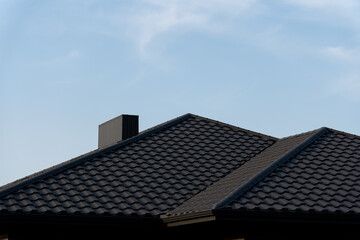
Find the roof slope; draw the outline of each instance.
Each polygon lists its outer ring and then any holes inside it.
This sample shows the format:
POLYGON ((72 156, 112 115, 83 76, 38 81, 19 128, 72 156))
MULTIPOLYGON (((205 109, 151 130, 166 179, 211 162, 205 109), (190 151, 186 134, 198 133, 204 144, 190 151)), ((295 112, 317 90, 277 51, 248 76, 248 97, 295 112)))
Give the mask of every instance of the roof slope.
POLYGON ((322 128, 314 131, 280 139, 274 144, 221 179, 168 213, 162 217, 165 222, 171 225, 184 224, 191 219, 198 219, 202 221, 215 220, 211 216, 230 213, 235 216, 241 217, 243 212, 274 213, 313 213, 326 215, 331 214, 338 214, 357 217, 355 218, 360 220, 360 137, 326 128, 322 128))
POLYGON ((286 138, 278 139, 187 113, 180 117, 145 131, 132 138, 118 143, 105 149, 97 150, 12 183, 0 188, 0 214, 19 213, 36 214, 139 216, 150 216, 153 220, 161 215, 165 223, 174 223, 199 218, 213 219, 214 215, 222 213, 241 214, 245 212, 269 213, 270 212, 334 214, 343 214, 355 216, 360 220, 360 137, 330 129, 324 128, 286 138))
POLYGON ((360 214, 360 137, 329 129, 328 131, 296 155, 280 166, 246 192, 239 195, 225 207, 234 210, 289 211, 327 213, 360 214))
POLYGON ((0 189, 0 213, 65 214, 73 214, 157 216, 173 209, 227 175, 270 146, 275 143, 276 139, 271 137, 249 131, 190 114, 178 118, 141 133, 137 136, 105 149, 93 152, 7 185, 0 189))
POLYGON ((168 213, 168 216, 186 214, 194 212, 207 211, 222 208, 222 206, 231 201, 235 197, 246 191, 278 166, 301 150, 303 148, 314 140, 318 136, 324 133, 325 129, 320 129, 314 131, 278 140, 277 142, 250 160, 221 179, 217 182, 168 213))

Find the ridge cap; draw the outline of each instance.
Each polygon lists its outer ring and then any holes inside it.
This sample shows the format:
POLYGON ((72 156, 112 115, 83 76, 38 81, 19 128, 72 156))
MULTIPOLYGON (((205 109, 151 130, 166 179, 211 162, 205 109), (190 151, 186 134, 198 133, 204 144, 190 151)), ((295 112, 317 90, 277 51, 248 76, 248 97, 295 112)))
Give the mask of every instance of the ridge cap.
POLYGON ((326 127, 319 127, 321 128, 317 128, 313 130, 311 130, 304 132, 291 135, 280 138, 279 139, 279 140, 283 140, 296 137, 308 134, 313 133, 324 130, 332 130, 326 127))
MULTIPOLYGON (((237 188, 231 192, 225 197, 212 207, 212 210, 218 209, 231 202, 235 198, 240 195, 245 193, 257 183, 259 182, 267 176, 272 172, 279 166, 304 149, 320 137, 329 131, 329 129, 325 127, 321 127, 321 128, 306 132, 286 137, 280 139, 272 145, 270 146, 243 165, 238 168, 239 169, 246 165, 247 163, 252 162, 258 158, 263 156, 264 152, 272 150, 276 144, 281 144, 278 142, 293 138, 309 134, 311 135, 295 146, 291 148, 281 155, 268 165, 252 176, 244 183, 238 188, 237 188)), ((236 168, 233 172, 237 170, 236 168)))

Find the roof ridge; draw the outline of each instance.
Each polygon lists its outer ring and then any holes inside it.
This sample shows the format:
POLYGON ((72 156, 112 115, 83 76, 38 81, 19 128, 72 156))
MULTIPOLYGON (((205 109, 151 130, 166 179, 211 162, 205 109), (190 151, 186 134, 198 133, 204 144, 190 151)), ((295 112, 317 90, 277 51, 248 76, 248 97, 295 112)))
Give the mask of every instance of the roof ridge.
POLYGON ((360 135, 358 135, 350 133, 343 131, 330 128, 327 128, 329 131, 341 134, 348 136, 346 137, 359 138, 360 140, 360 135))
POLYGON ((32 183, 50 176, 80 164, 88 160, 101 155, 109 151, 111 151, 117 148, 122 147, 144 138, 177 124, 183 121, 188 119, 194 115, 188 113, 181 116, 165 122, 145 130, 141 132, 137 135, 128 139, 118 142, 110 146, 106 147, 102 149, 97 149, 88 153, 79 156, 69 160, 45 169, 12 182, 4 185, 0 187, 0 198, 23 187, 32 183))
POLYGON ((219 121, 212 119, 200 116, 193 114, 189 114, 192 116, 196 118, 197 118, 223 126, 229 127, 236 130, 239 130, 251 135, 255 135, 259 136, 263 138, 269 138, 273 140, 278 140, 278 138, 258 132, 250 130, 233 125, 219 121))
POLYGON ((264 168, 259 171, 251 177, 244 183, 238 188, 233 191, 216 204, 213 208, 213 210, 222 207, 232 201, 236 197, 248 191, 252 187, 272 172, 279 166, 304 149, 320 137, 329 131, 329 128, 324 127, 311 131, 286 137, 281 139, 261 153, 256 156, 251 160, 243 165, 244 166, 253 160, 253 162, 262 157, 270 151, 277 147, 283 141, 287 141, 287 140, 305 136, 311 134, 294 147, 291 148, 277 158, 264 168))

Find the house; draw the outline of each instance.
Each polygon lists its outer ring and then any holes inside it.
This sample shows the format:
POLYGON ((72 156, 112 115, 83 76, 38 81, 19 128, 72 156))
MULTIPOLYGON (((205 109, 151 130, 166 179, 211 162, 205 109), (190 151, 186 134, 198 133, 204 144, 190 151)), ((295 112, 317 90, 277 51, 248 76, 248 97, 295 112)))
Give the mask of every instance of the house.
POLYGON ((99 126, 99 149, 6 185, 0 188, 0 239, 213 239, 224 240, 247 239, 360 239, 360 137, 328 128, 323 128, 280 139, 191 114, 187 114, 139 133, 137 116, 122 115, 99 126))

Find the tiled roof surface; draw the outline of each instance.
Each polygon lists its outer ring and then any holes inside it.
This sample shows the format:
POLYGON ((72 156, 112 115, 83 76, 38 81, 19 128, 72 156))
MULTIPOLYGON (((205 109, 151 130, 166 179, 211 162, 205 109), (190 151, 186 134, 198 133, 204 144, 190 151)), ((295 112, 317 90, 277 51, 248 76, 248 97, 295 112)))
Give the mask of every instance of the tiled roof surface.
POLYGON ((190 114, 178 118, 143 132, 132 138, 118 143, 108 148, 95 151, 25 178, 0 188, 0 214, 5 213, 31 213, 35 214, 52 213, 88 215, 141 216, 162 217, 164 222, 179 221, 189 218, 228 211, 239 213, 246 211, 321 213, 339 213, 360 216, 360 137, 330 129, 324 128, 281 139, 274 138, 190 114))
POLYGON ((115 215, 144 215, 157 216, 173 209, 225 176, 276 142, 274 138, 252 132, 193 115, 188 114, 183 117, 151 130, 104 150, 92 153, 4 187, 0 189, 0 213, 16 213, 20 212, 29 213, 95 214, 100 215, 106 214, 115 215))
POLYGON ((300 152, 273 171, 262 180, 253 186, 246 192, 240 195, 233 201, 226 206, 234 210, 246 210, 287 211, 327 213, 360 214, 360 137, 333 130, 329 130, 300 152))
POLYGON ((233 200, 233 198, 247 191, 250 187, 258 182, 282 163, 300 151, 314 140, 318 135, 322 134, 327 130, 323 129, 313 131, 285 138, 279 140, 273 145, 239 167, 217 182, 168 213, 168 216, 185 214, 195 212, 210 210, 214 210, 222 207, 233 200))

